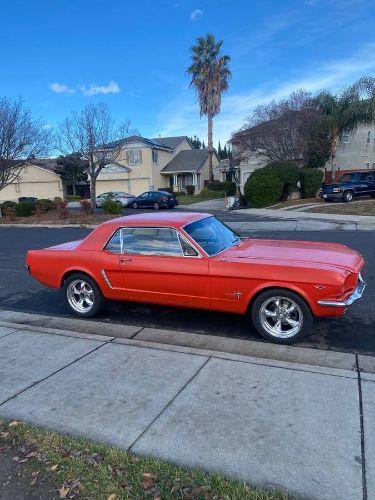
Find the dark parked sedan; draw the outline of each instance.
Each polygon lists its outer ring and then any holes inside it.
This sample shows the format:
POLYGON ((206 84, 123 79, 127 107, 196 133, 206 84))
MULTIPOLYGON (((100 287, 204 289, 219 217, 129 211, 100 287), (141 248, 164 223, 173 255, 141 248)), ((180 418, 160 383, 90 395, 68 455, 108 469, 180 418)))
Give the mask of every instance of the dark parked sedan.
POLYGON ((153 208, 157 210, 161 208, 173 208, 178 205, 178 200, 176 196, 167 192, 161 191, 148 191, 135 198, 131 205, 134 208, 153 208))

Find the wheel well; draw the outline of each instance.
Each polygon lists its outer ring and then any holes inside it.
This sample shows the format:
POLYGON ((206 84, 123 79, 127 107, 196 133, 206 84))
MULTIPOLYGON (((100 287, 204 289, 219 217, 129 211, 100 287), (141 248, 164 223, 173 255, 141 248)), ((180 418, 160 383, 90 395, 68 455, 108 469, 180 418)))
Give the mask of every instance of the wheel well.
POLYGON ((64 283, 67 278, 72 275, 77 273, 82 274, 88 277, 96 282, 96 281, 91 275, 84 271, 78 270, 70 270, 64 274, 61 280, 60 287, 61 289, 64 285, 64 283))
POLYGON ((246 314, 251 313, 251 309, 254 302, 260 294, 261 294, 267 291, 275 289, 279 289, 284 290, 288 292, 291 292, 297 295, 306 303, 310 310, 312 314, 314 314, 309 303, 302 294, 295 290, 288 288, 284 286, 269 286, 260 290, 255 294, 252 296, 247 307, 246 314))

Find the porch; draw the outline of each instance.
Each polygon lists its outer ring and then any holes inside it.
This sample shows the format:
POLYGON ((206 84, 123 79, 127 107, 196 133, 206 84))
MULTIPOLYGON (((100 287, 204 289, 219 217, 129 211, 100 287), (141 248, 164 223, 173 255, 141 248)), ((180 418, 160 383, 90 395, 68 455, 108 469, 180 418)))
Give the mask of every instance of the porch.
POLYGON ((185 191, 187 186, 192 184, 195 188, 195 195, 200 191, 200 173, 193 173, 174 173, 168 176, 169 178, 169 187, 175 191, 185 191))

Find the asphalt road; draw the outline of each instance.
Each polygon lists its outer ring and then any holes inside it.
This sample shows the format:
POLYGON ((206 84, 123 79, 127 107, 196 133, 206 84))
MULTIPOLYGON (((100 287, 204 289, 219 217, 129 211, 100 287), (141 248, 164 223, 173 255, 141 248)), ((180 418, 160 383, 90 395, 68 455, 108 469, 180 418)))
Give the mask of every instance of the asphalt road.
MULTIPOLYGON (((328 319, 319 321, 312 335, 304 340, 301 345, 325 349, 360 353, 375 354, 375 236, 373 232, 345 231, 326 232, 322 231, 294 232, 275 231, 271 233, 266 232, 252 233, 256 237, 338 242, 345 244, 359 251, 365 258, 367 262, 364 274, 368 284, 364 297, 350 308, 344 317, 337 319, 328 319)), ((24 269, 25 255, 28 249, 41 248, 76 239, 80 239, 89 233, 88 229, 0 228, 0 308, 58 316, 69 316, 61 292, 46 288, 34 280, 24 269)), ((197 333, 256 340, 261 341, 246 317, 221 313, 128 303, 108 302, 106 308, 96 320, 175 330, 183 330, 197 333)))

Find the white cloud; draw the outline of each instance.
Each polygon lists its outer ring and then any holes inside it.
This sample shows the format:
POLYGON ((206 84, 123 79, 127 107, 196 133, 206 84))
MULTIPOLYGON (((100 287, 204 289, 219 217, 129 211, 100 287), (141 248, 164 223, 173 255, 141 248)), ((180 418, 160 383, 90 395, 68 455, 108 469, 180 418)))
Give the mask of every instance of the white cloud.
POLYGON ((50 85, 50 90, 51 90, 56 93, 71 94, 73 94, 77 91, 74 89, 64 84, 54 83, 50 85))
MULTIPOLYGON (((371 74, 375 72, 375 60, 373 56, 375 49, 375 42, 362 47, 362 49, 349 58, 316 65, 313 72, 307 72, 299 78, 274 85, 263 85, 262 87, 250 89, 246 92, 234 94, 223 94, 221 112, 214 120, 214 138, 215 144, 220 140, 222 144, 230 138, 231 134, 242 126, 246 118, 256 106, 268 103, 273 99, 281 99, 294 91, 302 88, 308 91, 315 92, 321 89, 337 90, 366 74, 371 74)), ((160 125, 159 129, 153 131, 154 136, 162 135, 197 135, 207 143, 207 122, 205 117, 199 119, 199 107, 193 92, 185 89, 166 107, 158 118, 160 125)))
POLYGON ((199 9, 195 9, 195 10, 191 12, 190 17, 190 18, 192 21, 196 21, 198 18, 203 16, 203 10, 199 9))
POLYGON ((91 85, 88 88, 84 85, 80 87, 81 92, 85 95, 90 96, 100 94, 116 94, 120 92, 121 91, 119 86, 118 83, 114 82, 115 81, 111 81, 106 85, 99 86, 97 85, 91 85))

